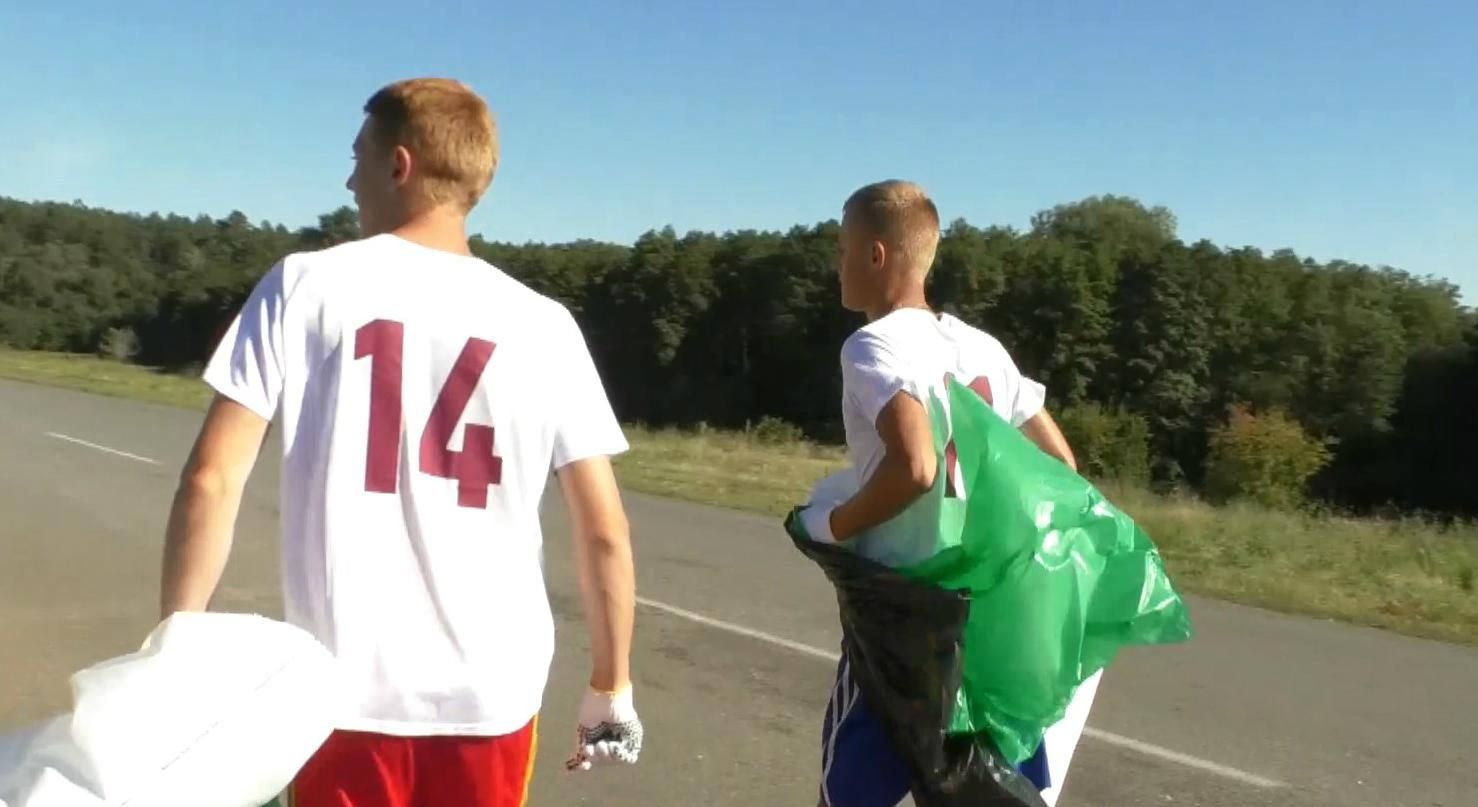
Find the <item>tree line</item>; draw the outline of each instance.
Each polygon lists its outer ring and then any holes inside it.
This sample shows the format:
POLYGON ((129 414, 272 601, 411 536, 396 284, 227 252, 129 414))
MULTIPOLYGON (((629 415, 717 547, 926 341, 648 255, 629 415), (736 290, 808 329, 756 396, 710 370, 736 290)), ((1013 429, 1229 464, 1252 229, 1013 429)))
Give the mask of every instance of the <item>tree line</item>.
MULTIPOLYGON (((1247 416, 1264 415, 1291 422, 1314 451, 1295 461, 1316 496, 1338 505, 1364 509, 1390 507, 1454 514, 1478 513, 1478 319, 1450 282, 1341 261, 1318 263, 1293 253, 1179 240, 1173 214, 1126 197, 1103 195, 1041 211, 1025 230, 955 221, 946 227, 930 280, 931 302, 1001 338, 1026 373, 1042 381, 1094 473, 1215 491, 1222 476, 1212 451, 1230 440, 1263 441, 1237 455, 1243 467, 1274 461, 1287 429, 1247 430, 1247 416)), ((631 246, 585 240, 555 244, 512 244, 473 239, 473 252, 570 308, 582 323, 619 415, 625 420, 658 425, 733 427, 784 421, 822 441, 839 438, 839 344, 861 322, 839 308, 835 220, 778 232, 677 233, 670 227, 645 233, 631 246)), ((71 204, 0 200, 0 343, 22 349, 108 353, 152 366, 187 369, 201 364, 259 276, 286 252, 327 246, 358 237, 354 212, 345 208, 323 215, 316 226, 292 230, 234 212, 224 218, 123 214, 71 204)))

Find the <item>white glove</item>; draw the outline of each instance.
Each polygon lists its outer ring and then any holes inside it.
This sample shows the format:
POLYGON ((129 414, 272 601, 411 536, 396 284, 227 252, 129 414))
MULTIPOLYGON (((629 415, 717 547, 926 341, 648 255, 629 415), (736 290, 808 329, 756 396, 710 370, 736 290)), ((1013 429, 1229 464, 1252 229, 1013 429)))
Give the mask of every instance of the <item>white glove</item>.
POLYGON ((588 690, 579 711, 575 752, 565 764, 568 771, 588 771, 595 767, 618 763, 633 764, 637 762, 643 742, 643 728, 634 707, 632 688, 628 686, 620 692, 610 693, 588 690))
POLYGON ((834 543, 835 539, 831 526, 831 517, 834 507, 825 505, 810 505, 801 510, 799 514, 800 521, 808 536, 814 541, 826 543, 834 543))
POLYGON ((799 513, 801 525, 812 540, 827 543, 835 543, 836 539, 831 527, 831 515, 834 510, 852 498, 857 493, 858 485, 855 473, 849 467, 823 477, 813 487, 807 505, 799 513))

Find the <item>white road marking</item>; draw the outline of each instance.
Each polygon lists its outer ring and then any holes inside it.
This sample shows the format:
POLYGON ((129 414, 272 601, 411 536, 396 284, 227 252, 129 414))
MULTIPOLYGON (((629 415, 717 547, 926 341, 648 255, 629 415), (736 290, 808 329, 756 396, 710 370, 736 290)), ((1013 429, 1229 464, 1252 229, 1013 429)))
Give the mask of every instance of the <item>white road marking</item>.
POLYGON ((700 624, 739 635, 755 639, 823 660, 835 663, 840 660, 840 653, 824 650, 758 630, 723 621, 674 606, 637 596, 637 602, 650 608, 700 624))
POLYGON ((142 463, 153 465, 160 465, 159 461, 127 452, 101 445, 63 434, 47 431, 46 436, 75 444, 142 463))
POLYGON ((1253 786, 1266 789, 1274 789, 1286 787, 1285 783, 1166 748, 1090 727, 1085 727, 1084 735, 1102 742, 1206 772, 1253 786))
MULTIPOLYGON (((1084 731, 1084 735, 1094 740, 1259 788, 1274 789, 1286 787, 1285 783, 1170 749, 1114 733, 1088 727, 1084 731)), ((840 660, 840 653, 819 648, 762 631, 711 617, 679 607, 637 596, 637 602, 646 607, 702 625, 760 641, 815 658, 835 663, 840 660)))
MULTIPOLYGON (((1083 734, 1098 741, 1260 788, 1270 789, 1286 787, 1284 783, 1207 760, 1110 732, 1088 727, 1083 734)), ((840 658, 839 652, 815 647, 766 632, 711 617, 692 611, 643 597, 637 597, 637 602, 644 606, 705 626, 753 639, 821 660, 836 663, 840 658)), ((159 465, 159 461, 55 432, 47 432, 46 436, 146 464, 159 465)))

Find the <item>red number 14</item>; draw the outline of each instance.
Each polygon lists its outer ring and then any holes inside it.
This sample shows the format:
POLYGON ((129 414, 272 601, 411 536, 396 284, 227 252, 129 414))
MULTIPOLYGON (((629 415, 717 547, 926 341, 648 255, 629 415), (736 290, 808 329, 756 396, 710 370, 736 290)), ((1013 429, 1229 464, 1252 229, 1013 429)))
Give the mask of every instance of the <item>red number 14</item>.
MULTIPOLYGON (((961 486, 957 471, 958 459, 957 447, 952 435, 945 446, 946 485, 944 494, 946 498, 960 498, 961 486)), ((988 378, 983 376, 976 378, 967 385, 969 389, 975 392, 988 406, 993 405, 993 394, 991 385, 988 378)), ((945 377, 945 384, 946 390, 954 374, 947 373, 945 377)))
MULTIPOLYGON (((419 448, 419 470, 432 476, 458 480, 458 504, 463 507, 486 509, 489 486, 501 483, 502 459, 494 453, 494 427, 467 423, 461 452, 447 448, 496 347, 491 341, 468 339, 438 396, 422 432, 419 448)), ((399 458, 401 452, 403 323, 377 319, 356 331, 355 359, 371 358, 370 406, 364 489, 370 492, 393 493, 398 490, 399 458)))

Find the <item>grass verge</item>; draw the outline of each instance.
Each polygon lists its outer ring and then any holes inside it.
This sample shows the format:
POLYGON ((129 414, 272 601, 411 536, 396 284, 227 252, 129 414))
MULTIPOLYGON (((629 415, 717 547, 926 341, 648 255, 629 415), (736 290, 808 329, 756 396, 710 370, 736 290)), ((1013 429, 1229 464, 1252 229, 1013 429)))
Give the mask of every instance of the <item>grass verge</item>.
MULTIPOLYGON (((1250 505, 1214 507, 1195 499, 1159 496, 1141 489, 1105 485, 1104 494, 1133 516, 1156 541, 1181 588, 1210 596, 1295 613, 1343 620, 1426 637, 1478 645, 1478 525, 1445 527, 1417 520, 1376 521, 1280 512, 1250 505)), ((840 450, 800 443, 771 444, 744 433, 656 431, 633 426, 629 431, 633 450, 616 462, 623 485, 637 491, 780 516, 801 500, 815 480, 844 463, 840 450)), ((209 400, 209 391, 193 376, 169 374, 94 358, 0 350, 0 377, 199 409, 209 400)))

